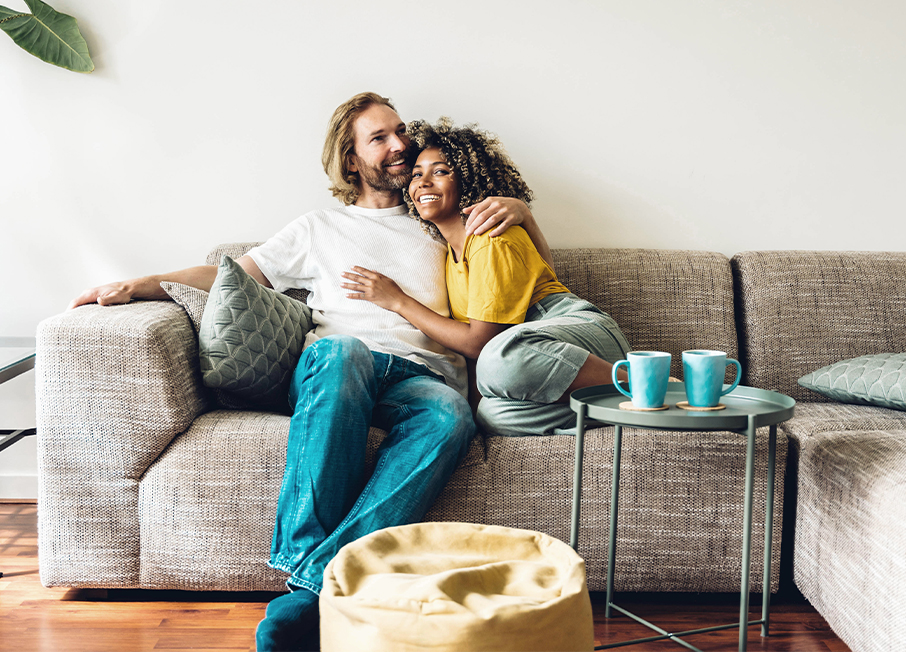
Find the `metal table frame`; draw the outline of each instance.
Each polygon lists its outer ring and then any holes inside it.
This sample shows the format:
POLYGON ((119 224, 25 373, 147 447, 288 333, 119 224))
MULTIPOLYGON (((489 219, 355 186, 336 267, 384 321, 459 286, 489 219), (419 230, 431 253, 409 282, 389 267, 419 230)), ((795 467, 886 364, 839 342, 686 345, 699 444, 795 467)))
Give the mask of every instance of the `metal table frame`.
MULTIPOLYGON (((16 355, 12 362, 0 366, 0 385, 34 368, 35 364, 35 347, 16 347, 17 349, 22 348, 21 353, 16 355)), ((0 452, 11 446, 23 438, 29 436, 33 436, 37 433, 35 428, 12 430, 0 430, 0 452)), ((2 571, 0 571, 0 578, 4 577, 2 571)))
POLYGON ((610 619, 613 609, 658 632, 658 636, 638 639, 600 646, 594 649, 604 649, 668 639, 696 652, 700 650, 680 637, 689 635, 739 627, 739 652, 746 652, 748 626, 761 625, 761 636, 769 636, 770 583, 776 448, 776 425, 794 416, 795 400, 777 392, 741 386, 720 399, 727 409, 709 412, 685 411, 674 406, 686 398, 683 383, 670 383, 666 400, 671 409, 657 412, 625 411, 617 407, 627 399, 611 385, 591 387, 572 392, 569 405, 577 414, 577 426, 570 540, 570 545, 577 550, 582 484, 582 470, 586 421, 593 420, 614 426, 614 446, 605 617, 610 619), (691 431, 730 431, 746 436, 747 442, 740 600, 740 615, 738 623, 671 633, 614 604, 613 597, 622 431, 625 426, 656 430, 691 431), (750 584, 751 538, 754 485, 755 448, 757 427, 769 426, 768 472, 766 494, 762 619, 748 621, 750 584))
MULTIPOLYGON (((35 351, 34 347, 15 347, 22 349, 21 355, 19 355, 10 363, 0 367, 0 384, 4 383, 34 368, 35 364, 35 351)), ((0 430, 0 451, 4 450, 26 436, 32 436, 36 434, 36 429, 32 428, 27 429, 9 430, 0 430)))

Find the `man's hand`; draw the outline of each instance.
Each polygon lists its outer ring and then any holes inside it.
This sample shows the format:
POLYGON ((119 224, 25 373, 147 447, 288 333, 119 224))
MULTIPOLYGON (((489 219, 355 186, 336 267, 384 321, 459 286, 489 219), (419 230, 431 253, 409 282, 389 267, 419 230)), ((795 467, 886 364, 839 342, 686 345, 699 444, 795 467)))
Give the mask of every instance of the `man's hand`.
POLYGON ((72 309, 82 305, 93 303, 97 303, 103 306, 116 305, 129 303, 132 299, 134 291, 134 287, 128 282, 116 282, 89 289, 85 291, 77 297, 69 304, 68 309, 72 309))
POLYGON ((541 256, 553 270, 554 268, 553 258, 549 246, 532 213, 526 204, 519 199, 502 197, 490 197, 478 203, 463 209, 468 218, 465 226, 467 236, 474 234, 480 235, 493 228, 488 235, 492 237, 499 236, 512 226, 519 225, 524 228, 541 256))
POLYGON ((489 197, 478 203, 462 210, 468 217, 465 227, 467 236, 474 234, 482 234, 493 228, 489 235, 493 237, 499 236, 511 226, 522 224, 533 219, 532 213, 523 201, 518 199, 503 197, 489 197))
MULTIPOLYGON (((70 303, 69 310, 85 304, 96 303, 103 306, 126 304, 133 300, 170 300, 169 296, 160 286, 161 282, 167 281, 179 283, 209 292, 215 280, 218 267, 213 265, 203 265, 161 275, 153 275, 120 282, 111 283, 84 291, 70 303)), ((260 283, 272 287, 252 258, 246 255, 236 260, 242 268, 260 283)))

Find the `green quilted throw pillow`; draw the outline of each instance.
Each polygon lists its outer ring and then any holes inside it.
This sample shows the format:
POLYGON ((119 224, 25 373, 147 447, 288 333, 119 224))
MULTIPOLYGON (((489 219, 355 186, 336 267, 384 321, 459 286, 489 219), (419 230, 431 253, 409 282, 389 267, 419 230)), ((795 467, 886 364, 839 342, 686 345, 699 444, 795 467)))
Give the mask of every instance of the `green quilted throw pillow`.
POLYGON ((798 379, 799 385, 835 400, 848 403, 876 405, 906 411, 906 353, 884 353, 864 356, 842 361, 822 368, 798 379))
POLYGON ((208 387, 218 389, 259 405, 286 407, 289 384, 303 347, 306 333, 312 328, 311 311, 308 306, 260 284, 228 256, 223 256, 202 317, 199 332, 199 354, 203 383, 208 387))

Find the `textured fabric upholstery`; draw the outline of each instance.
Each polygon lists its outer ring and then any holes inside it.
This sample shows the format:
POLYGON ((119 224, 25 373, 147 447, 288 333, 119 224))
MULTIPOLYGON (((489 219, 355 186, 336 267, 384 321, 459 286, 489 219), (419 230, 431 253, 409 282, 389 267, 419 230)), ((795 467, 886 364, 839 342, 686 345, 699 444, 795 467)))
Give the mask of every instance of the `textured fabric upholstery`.
MULTIPOLYGON (((740 578, 745 464, 745 438, 736 434, 658 432, 628 428, 623 431, 618 558, 614 587, 620 591, 739 591, 740 578)), ((473 443, 467 463, 458 469, 425 520, 472 522, 535 530, 568 542, 575 438, 561 435, 541 437, 508 437, 482 436, 473 443), (483 448, 486 462, 477 459, 483 448)), ((613 428, 596 428, 586 432, 579 551, 585 559, 590 590, 603 590, 606 585, 608 531, 613 444, 613 428)), ((767 453, 767 428, 758 432, 751 572, 752 587, 761 586, 767 453)), ((778 436, 775 510, 782 510, 782 471, 786 455, 786 438, 778 436)), ((775 516, 773 559, 779 560, 781 511, 775 516)), ((777 589, 779 564, 772 565, 772 591, 777 589)))
MULTIPOLYGON (((280 589, 284 578, 266 567, 278 491, 283 471, 288 418, 276 414, 212 409, 198 372, 196 335, 183 309, 169 302, 140 302, 116 308, 83 307, 46 321, 39 332, 38 361, 42 580, 48 585, 225 590, 280 589)), ((745 438, 733 433, 667 433, 626 429, 624 435, 617 589, 637 591, 735 591, 740 586, 745 438)), ((585 249, 554 251, 559 276, 572 291, 591 300, 616 318, 634 348, 671 351, 677 364, 684 349, 713 348, 737 357, 732 276, 728 258, 709 252, 585 249)), ((571 436, 509 438, 476 436, 466 457, 431 510, 427 520, 469 522, 534 530, 568 541, 575 439, 571 436)), ((602 590, 605 585, 613 429, 597 427, 587 434, 579 552, 586 561, 589 589, 602 590)), ((761 583, 767 430, 759 432, 751 575, 753 588, 761 583)), ((778 442, 772 587, 777 588, 786 438, 781 432, 778 442)), ((223 254, 241 257, 254 243, 219 246, 207 259, 215 264, 223 254)), ((373 428, 369 444, 373 454, 385 433, 373 428)))
POLYGON ((558 277, 572 292, 594 303, 613 317, 620 326, 634 350, 653 350, 671 352, 672 358, 671 376, 682 377, 682 350, 705 348, 724 351, 732 358, 738 358, 737 336, 735 323, 733 286, 727 258, 718 253, 694 251, 637 249, 562 249, 553 252, 558 277))
POLYGON ((777 390, 800 401, 826 401, 825 397, 797 385, 797 379, 827 365, 866 354, 905 352, 906 344, 906 253, 779 251, 775 252, 747 252, 735 255, 732 260, 740 312, 740 339, 747 363, 743 370, 743 384, 777 390))
POLYGON ((906 638, 906 617, 903 612, 906 597, 906 429, 868 430, 827 431, 802 441, 799 460, 799 482, 794 572, 797 586, 854 652, 886 652, 903 649, 906 638))
POLYGON ((806 440, 826 432, 835 432, 841 430, 906 430, 906 412, 898 410, 876 407, 827 402, 823 403, 805 403, 797 404, 795 417, 779 426, 788 436, 791 445, 799 449, 806 440))
POLYGON ((799 589, 853 652, 902 649, 906 634, 906 522, 903 499, 906 488, 906 411, 834 402, 797 384, 798 378, 826 366, 863 355, 906 352, 906 253, 828 252, 779 252, 738 253, 732 260, 736 286, 745 383, 784 392, 799 400, 795 416, 780 427, 789 438, 789 466, 784 538, 793 538, 793 576, 799 589))
POLYGON ((196 335, 183 309, 170 302, 141 302, 119 307, 85 306, 42 322, 37 331, 36 394, 38 409, 39 507, 39 549, 41 577, 45 585, 96 587, 133 587, 139 584, 139 529, 138 496, 141 477, 175 437, 185 430, 208 405, 199 378, 196 335))

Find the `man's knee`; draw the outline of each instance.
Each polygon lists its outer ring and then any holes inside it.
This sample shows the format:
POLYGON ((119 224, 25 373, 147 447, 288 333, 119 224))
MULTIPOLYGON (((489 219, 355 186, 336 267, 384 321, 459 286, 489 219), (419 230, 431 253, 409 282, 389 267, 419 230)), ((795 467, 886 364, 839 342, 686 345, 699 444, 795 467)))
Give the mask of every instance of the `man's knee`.
POLYGON ((448 448, 452 450, 457 450, 460 458, 465 455, 469 444, 474 435, 476 430, 471 410, 466 399, 456 392, 446 387, 447 391, 437 393, 426 406, 426 417, 430 422, 430 429, 439 437, 443 437, 448 448))
POLYGON ((294 404, 304 393, 303 388, 314 389, 325 388, 336 393, 336 398, 341 399, 340 394, 356 397, 373 385, 374 371, 374 357, 366 345, 356 338, 342 335, 321 338, 304 349, 294 373, 290 389, 290 402, 294 404))
POLYGON ((317 340, 304 350, 298 367, 325 367, 337 365, 359 365, 373 367, 373 355, 366 345, 357 338, 344 335, 331 335, 317 340))

